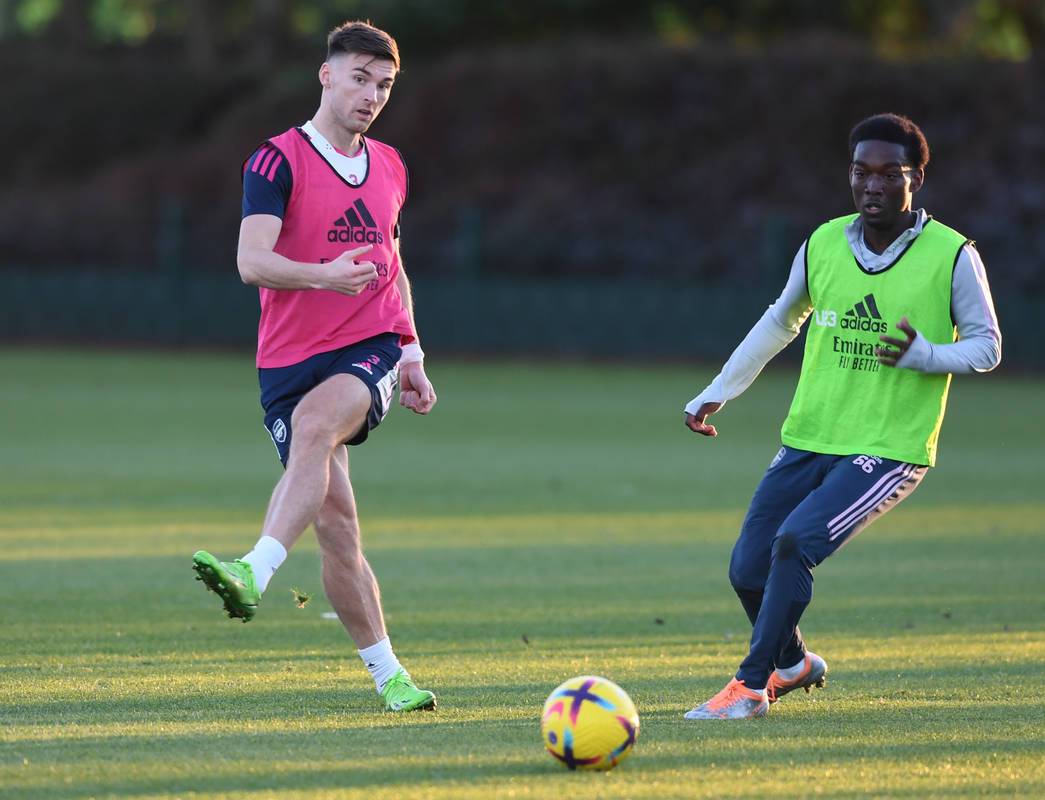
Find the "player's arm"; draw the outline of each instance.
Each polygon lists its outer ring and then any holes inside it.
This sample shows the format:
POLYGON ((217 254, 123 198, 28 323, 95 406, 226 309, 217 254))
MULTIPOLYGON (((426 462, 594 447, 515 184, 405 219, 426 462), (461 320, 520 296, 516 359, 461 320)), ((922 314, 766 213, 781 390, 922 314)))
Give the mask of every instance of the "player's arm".
POLYGON ((928 373, 956 373, 985 372, 994 369, 1001 361, 1001 335, 984 266, 977 250, 972 244, 966 244, 956 262, 952 278, 951 309, 959 337, 957 342, 931 343, 913 327, 905 315, 896 326, 905 336, 903 340, 892 336, 881 336, 880 340, 889 347, 876 347, 876 356, 883 365, 905 368, 928 373))
POLYGON ((414 341, 404 347, 404 361, 423 360, 424 355, 420 347, 420 341, 415 319, 411 285, 407 275, 397 239, 395 245, 399 266, 396 278, 396 284, 402 299, 403 306, 408 315, 414 341), (410 357, 406 356, 409 351, 410 357))
POLYGON ((787 283, 778 299, 771 305, 734 351, 712 383, 685 406, 685 423, 692 431, 708 436, 717 436, 717 429, 706 421, 709 416, 719 410, 728 401, 738 396, 748 388, 769 361, 798 336, 802 326, 812 309, 805 278, 805 254, 807 243, 803 243, 793 260, 787 283))
POLYGON ((238 272, 245 283, 271 289, 325 289, 356 296, 376 275, 376 267, 368 261, 356 263, 354 259, 368 251, 370 246, 344 252, 334 260, 325 264, 294 262, 274 252, 293 187, 293 177, 289 163, 278 149, 266 142, 248 159, 243 168, 243 188, 242 217, 237 254, 238 272))
POLYGON ((400 404, 418 414, 428 414, 437 402, 436 393, 424 370, 424 353, 421 347, 414 314, 411 286, 405 270, 397 237, 395 244, 399 264, 399 268, 396 278, 396 284, 402 298, 403 306, 409 316, 411 329, 413 333, 413 341, 404 346, 399 366, 400 372, 400 404))
POLYGON ((293 261, 273 252, 282 224, 282 219, 270 215, 256 214, 244 218, 241 223, 237 255, 237 264, 243 283, 271 289, 326 289, 353 296, 357 295, 377 276, 376 267, 372 262, 354 260, 371 250, 372 244, 346 251, 330 262, 322 264, 293 261))

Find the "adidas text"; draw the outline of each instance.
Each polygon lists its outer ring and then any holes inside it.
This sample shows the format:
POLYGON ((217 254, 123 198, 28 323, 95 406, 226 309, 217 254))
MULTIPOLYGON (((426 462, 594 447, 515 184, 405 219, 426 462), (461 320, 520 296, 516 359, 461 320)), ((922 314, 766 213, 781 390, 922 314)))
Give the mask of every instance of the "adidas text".
POLYGON ((379 231, 360 228, 340 228, 328 230, 328 241, 332 243, 338 242, 343 243, 370 244, 383 244, 383 234, 379 231))
POLYGON ((867 318, 860 318, 844 316, 841 321, 841 327, 845 329, 861 331, 868 331, 885 333, 888 329, 888 325, 884 321, 867 318))

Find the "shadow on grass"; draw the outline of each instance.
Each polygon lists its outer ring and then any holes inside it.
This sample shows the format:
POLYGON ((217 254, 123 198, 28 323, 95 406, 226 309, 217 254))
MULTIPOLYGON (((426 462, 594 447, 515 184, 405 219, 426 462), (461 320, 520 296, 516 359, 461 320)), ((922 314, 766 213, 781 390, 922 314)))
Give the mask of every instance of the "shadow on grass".
MULTIPOLYGON (((75 727, 33 741, 17 741, 18 727, 9 726, 3 752, 30 763, 27 773, 7 773, 16 780, 10 787, 29 795, 79 798, 112 794, 213 793, 258 790, 307 793, 345 788, 498 784, 511 779, 537 780, 567 775, 542 754, 537 730, 539 709, 549 686, 534 682, 473 686, 464 681, 444 688, 441 698, 448 710, 399 717, 380 713, 372 692, 331 688, 252 691, 247 681, 241 690, 13 704, 3 707, 4 722, 34 725, 114 725, 112 735, 78 736, 75 727), (164 724, 195 723, 197 731, 163 732, 164 724), (156 724, 156 732, 119 730, 123 724, 156 724), (225 730, 207 733, 205 726, 224 722, 225 730)), ((902 680, 893 670, 859 671, 847 695, 831 696, 831 688, 817 693, 815 705, 802 695, 784 700, 766 720, 744 723, 691 723, 680 716, 706 690, 721 686, 684 677, 629 680, 628 689, 642 706, 672 704, 672 708, 641 712, 643 725, 636 757, 624 769, 650 777, 710 768, 743 771, 756 762, 763 768, 789 769, 796 765, 850 769, 856 761, 872 768, 874 763, 940 765, 953 758, 987 763, 994 757, 1045 756, 1041 719, 1021 695, 1002 700, 985 696, 956 704, 944 688, 952 680, 968 687, 970 670, 966 667, 905 669, 902 680)), ((1020 683, 1033 664, 992 664, 988 674, 1020 683)), ((998 789, 999 784, 971 777, 958 790, 933 786, 933 796, 965 794, 977 787, 998 789)), ((889 796, 922 797, 926 789, 888 788, 889 796)), ((859 797, 863 792, 841 790, 832 796, 859 797)))
MULTIPOLYGON (((353 731, 366 737, 366 749, 360 752, 342 729, 293 738, 282 732, 157 736, 144 748, 115 736, 78 740, 65 757, 56 759, 31 747, 20 749, 38 769, 58 767, 56 774, 39 783, 29 774, 20 788, 43 793, 60 790, 61 797, 90 797, 114 794, 221 793, 259 789, 280 792, 306 792, 344 788, 438 786, 457 783, 499 785, 507 779, 561 779, 570 777, 542 754, 534 729, 492 721, 462 724, 430 723, 426 725, 353 731), (105 761, 114 777, 64 780, 86 761, 92 772, 98 771, 98 761, 105 761), (183 769, 193 775, 135 776, 132 771, 183 769)), ((942 764, 959 754, 949 741, 907 741, 901 736, 868 747, 857 741, 838 741, 827 731, 813 747, 808 740, 793 742, 772 733, 773 722, 768 721, 711 725, 681 724, 656 729, 659 742, 669 739, 692 747, 642 757, 643 736, 635 757, 624 768, 625 773, 636 771, 647 779, 696 768, 747 771, 754 762, 765 768, 791 769, 796 763, 843 770, 860 762, 942 764)), ((986 736, 960 751, 960 758, 988 760, 1042 750, 1042 744, 986 736)), ((923 789, 889 788, 889 796, 926 796, 923 789)), ((833 796, 866 796, 867 790, 832 792, 833 796)), ((951 792, 934 785, 932 796, 946 796, 951 792)), ((966 782, 959 793, 967 794, 971 786, 966 782)))
MULTIPOLYGON (((257 688, 250 678, 244 678, 239 690, 228 690, 228 675, 235 675, 236 661, 217 662, 229 668, 219 692, 201 676, 192 690, 157 694, 161 690, 151 684, 138 696, 112 696, 107 690, 125 678, 97 672, 81 677, 83 689, 68 699, 0 703, 0 713, 7 723, 41 725, 75 722, 88 724, 150 721, 251 722, 334 714, 361 715, 358 724, 347 718, 344 728, 372 728, 374 714, 379 708, 378 698, 370 690, 348 685, 337 671, 308 675, 311 686, 292 686, 285 689, 257 688)), ((1037 662, 1029 655, 1026 661, 934 664, 914 667, 833 669, 829 674, 828 689, 813 693, 817 701, 844 701, 847 715, 854 702, 862 702, 877 710, 900 706, 923 713, 930 708, 937 714, 961 706, 968 720, 976 709, 1022 717, 1026 692, 1044 689, 1037 662)), ((478 684, 466 679, 455 681, 444 680, 434 686, 444 706, 454 713, 473 715, 530 705, 536 714, 554 684, 543 680, 478 684)), ((729 675, 720 675, 716 665, 704 665, 685 674, 627 679, 626 688, 640 706, 671 704, 681 713, 717 692, 729 675)), ((254 660, 270 663, 293 663, 294 658, 274 655, 254 660)), ((9 677, 16 673, 40 674, 38 669, 28 667, 5 671, 9 677)), ((783 706, 787 707, 805 698, 799 693, 783 706)), ((286 672, 288 680, 296 680, 296 672, 286 672)), ((324 656, 314 655, 307 660, 323 660, 324 656)), ((265 680, 279 680, 270 674, 265 680)))
MULTIPOLYGON (((110 736, 61 735, 17 743, 15 725, 112 725, 181 723, 243 725, 244 733, 200 734, 225 741, 288 737, 286 741, 361 732, 424 737, 444 729, 478 726, 520 730, 536 723, 548 688, 545 684, 471 685, 444 686, 440 694, 442 706, 436 712, 400 715, 381 712, 378 698, 369 690, 299 688, 263 691, 205 692, 159 697, 114 698, 11 704, 4 707, 10 743, 26 747, 95 745, 119 737, 146 738, 117 730, 110 736), (295 722, 294 732, 257 731, 255 723, 295 722), (318 730, 301 732, 301 724, 315 721, 318 730)), ((939 726, 952 726, 951 741, 974 740, 980 730, 986 738, 1006 729, 1003 720, 1015 725, 1026 720, 1043 727, 1037 707, 1028 705, 1020 692, 1009 698, 986 696, 958 701, 945 689, 934 689, 931 694, 912 690, 885 691, 878 681, 859 695, 832 696, 830 685, 807 698, 800 692, 774 706, 768 719, 775 725, 795 726, 794 734, 807 737, 829 728, 840 738, 848 730, 866 733, 882 728, 905 732, 929 731, 939 726)), ((730 724, 692 724, 681 717, 692 704, 687 697, 702 698, 688 679, 629 681, 629 690, 639 702, 644 728, 667 740, 724 734, 731 739, 760 736, 767 731, 766 722, 730 724), (671 708, 648 709, 668 703, 671 708)), ((188 743, 189 738, 160 732, 148 739, 188 743)), ((924 685, 926 675, 911 670, 911 684, 924 685)), ((788 751, 787 742, 773 744, 780 752, 788 751)), ((1037 744, 1045 750, 1045 739, 1037 744)))
MULTIPOLYGON (((376 721, 395 718, 380 711, 380 700, 372 689, 360 690, 342 686, 332 679, 328 688, 294 688, 282 690, 255 690, 245 679, 243 691, 217 692, 201 688, 198 692, 157 696, 80 698, 23 703, 14 702, 0 706, 5 723, 38 725, 75 723, 86 724, 193 721, 203 724, 213 722, 248 723, 340 714, 346 715, 342 729, 372 729, 376 721)), ((536 684, 506 685, 437 687, 441 703, 452 697, 463 701, 454 711, 480 711, 517 705, 520 697, 539 698, 534 705, 536 715, 550 687, 536 684)), ((436 714, 417 714, 406 717, 410 722, 438 719, 436 714)), ((60 736, 51 741, 62 741, 60 736)))

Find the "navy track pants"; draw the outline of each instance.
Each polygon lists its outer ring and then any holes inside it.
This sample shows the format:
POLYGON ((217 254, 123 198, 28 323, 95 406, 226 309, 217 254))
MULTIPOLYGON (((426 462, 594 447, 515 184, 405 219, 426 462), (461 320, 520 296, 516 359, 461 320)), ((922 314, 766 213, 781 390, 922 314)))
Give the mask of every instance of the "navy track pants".
POLYGON ((729 579, 754 627, 749 652, 736 675, 750 689, 763 689, 774 667, 790 667, 803 659, 806 649, 797 623, 812 597, 813 569, 868 525, 914 492, 929 468, 869 455, 827 455, 785 447, 779 451, 756 490, 731 557, 729 579))

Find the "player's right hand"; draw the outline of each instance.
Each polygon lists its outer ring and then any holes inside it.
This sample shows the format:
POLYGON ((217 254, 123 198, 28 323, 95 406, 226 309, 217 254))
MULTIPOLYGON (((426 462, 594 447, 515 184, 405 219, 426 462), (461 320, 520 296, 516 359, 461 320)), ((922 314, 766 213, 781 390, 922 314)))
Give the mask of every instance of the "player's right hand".
POLYGON ((706 423, 706 419, 712 414, 718 411, 721 406, 720 402, 705 402, 700 407, 695 414, 685 413, 685 424, 691 430, 702 435, 712 437, 716 437, 718 434, 715 426, 706 423))
POLYGON ((326 284, 323 288, 352 296, 356 296, 365 289, 370 282, 376 280, 378 276, 375 264, 369 261, 356 262, 355 258, 369 251, 374 247, 371 243, 358 248, 346 251, 336 258, 326 264, 326 284))

